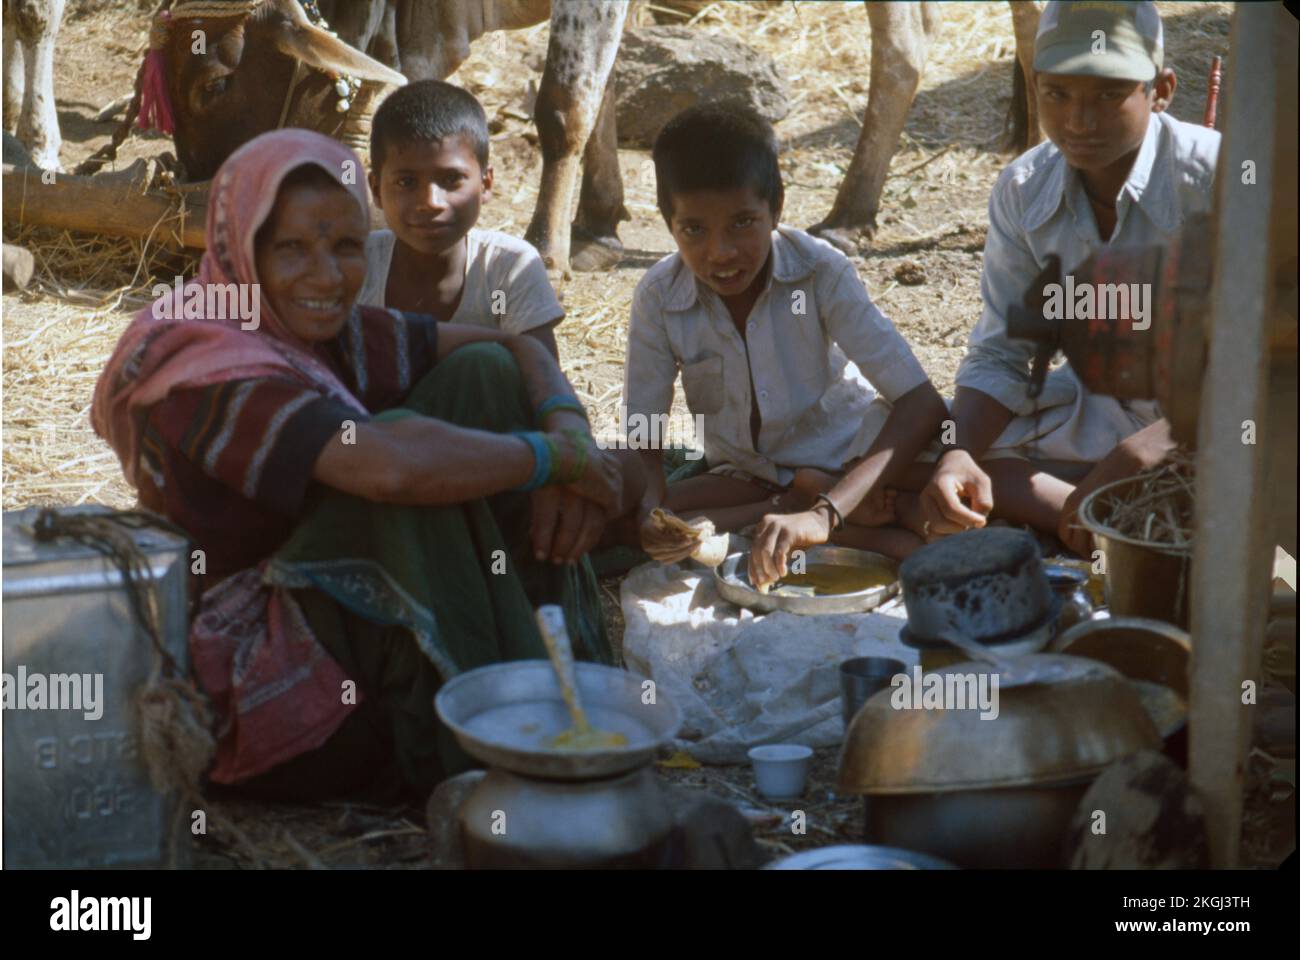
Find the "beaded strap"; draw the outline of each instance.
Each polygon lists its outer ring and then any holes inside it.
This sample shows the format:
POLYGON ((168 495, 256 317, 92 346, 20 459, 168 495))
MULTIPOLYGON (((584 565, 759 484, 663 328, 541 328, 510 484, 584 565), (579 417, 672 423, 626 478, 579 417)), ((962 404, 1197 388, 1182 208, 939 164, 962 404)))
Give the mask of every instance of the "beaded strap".
POLYGON ((172 19, 181 19, 216 18, 238 16, 245 16, 260 7, 265 0, 240 0, 240 2, 208 2, 208 0, 186 0, 171 7, 172 19))

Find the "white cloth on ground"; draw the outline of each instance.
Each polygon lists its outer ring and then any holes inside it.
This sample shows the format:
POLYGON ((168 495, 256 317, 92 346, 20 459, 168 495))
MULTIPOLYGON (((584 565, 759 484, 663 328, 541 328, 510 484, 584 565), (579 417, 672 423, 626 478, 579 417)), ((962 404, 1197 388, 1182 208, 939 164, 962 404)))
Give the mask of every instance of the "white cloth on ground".
POLYGON ((918 661, 917 651, 902 645, 897 636, 906 616, 900 598, 871 613, 809 617, 782 612, 760 615, 734 606, 716 594, 710 572, 697 568, 649 563, 632 570, 621 586, 621 605, 625 623, 623 654, 628 669, 655 681, 656 688, 678 708, 683 720, 674 746, 704 763, 747 763, 747 749, 758 744, 792 742, 814 747, 834 746, 843 739, 839 663, 855 656, 889 656, 904 662, 909 671, 918 661))

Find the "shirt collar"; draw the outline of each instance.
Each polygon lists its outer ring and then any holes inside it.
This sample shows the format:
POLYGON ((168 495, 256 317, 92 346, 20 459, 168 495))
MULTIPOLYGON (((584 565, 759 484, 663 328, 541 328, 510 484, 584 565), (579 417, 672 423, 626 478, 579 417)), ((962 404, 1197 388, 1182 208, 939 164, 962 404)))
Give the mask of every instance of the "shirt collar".
MULTIPOLYGON (((1152 114, 1142 144, 1121 192, 1129 194, 1158 229, 1167 232, 1174 230, 1178 223, 1171 149, 1161 150, 1161 139, 1165 134, 1165 118, 1163 114, 1152 114)), ((1078 179, 1077 173, 1070 171, 1063 155, 1058 150, 1049 166, 1043 186, 1024 213, 1023 227, 1029 231, 1040 227, 1066 202, 1066 193, 1078 179)))
MULTIPOLYGON (((772 232, 772 267, 769 282, 792 283, 807 277, 814 271, 815 265, 800 249, 788 234, 789 228, 780 225, 772 232)), ((679 258, 678 268, 664 303, 664 310, 677 312, 689 309, 698 302, 699 282, 684 261, 679 258)))

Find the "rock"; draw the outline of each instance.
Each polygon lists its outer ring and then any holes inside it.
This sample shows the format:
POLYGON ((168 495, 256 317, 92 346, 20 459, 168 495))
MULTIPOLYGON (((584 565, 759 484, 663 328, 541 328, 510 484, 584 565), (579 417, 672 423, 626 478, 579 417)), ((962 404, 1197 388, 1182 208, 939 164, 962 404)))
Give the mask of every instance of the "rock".
POLYGON ((625 30, 616 63, 617 96, 616 119, 620 146, 648 148, 663 125, 674 115, 699 102, 730 102, 752 108, 773 124, 785 117, 789 110, 788 84, 769 56, 741 42, 682 26, 654 26, 625 30))
POLYGON ((1153 751, 1144 750, 1110 764, 1094 781, 1076 809, 1069 831, 1072 869, 1206 869, 1210 864, 1202 803, 1191 789, 1186 773, 1169 759, 1153 751), (1104 833, 1094 832, 1098 811, 1105 814, 1104 833))
POLYGON ((909 260, 904 262, 897 267, 894 273, 894 280, 905 286, 914 286, 926 284, 928 278, 924 267, 918 262, 909 260))
POLYGON ((734 805, 696 789, 667 786, 664 791, 675 816, 673 866, 685 869, 755 869, 763 863, 764 856, 746 819, 734 805))

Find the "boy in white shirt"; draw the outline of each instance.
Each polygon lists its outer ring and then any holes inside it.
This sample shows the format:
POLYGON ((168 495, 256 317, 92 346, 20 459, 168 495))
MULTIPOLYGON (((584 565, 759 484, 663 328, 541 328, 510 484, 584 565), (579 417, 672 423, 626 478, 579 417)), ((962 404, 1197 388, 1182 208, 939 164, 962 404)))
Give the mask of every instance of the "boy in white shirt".
POLYGON ((390 229, 372 232, 367 241, 368 274, 357 303, 433 315, 446 322, 486 326, 537 338, 558 356, 553 329, 565 317, 538 253, 528 242, 496 231, 475 229, 482 203, 491 197, 494 173, 488 162, 489 141, 486 117, 480 103, 467 91, 439 80, 413 82, 394 91, 378 108, 372 120, 369 183, 376 205, 384 211, 390 229))
POLYGON ((894 525, 896 513, 891 487, 936 434, 947 409, 907 344, 869 298, 850 261, 829 244, 779 223, 784 196, 774 132, 761 117, 732 106, 700 105, 673 117, 657 137, 653 152, 660 209, 679 249, 646 272, 634 295, 625 368, 624 401, 629 426, 668 414, 679 370, 691 413, 699 417, 708 472, 665 488, 658 450, 643 450, 648 486, 641 510, 641 542, 655 555, 656 532, 649 513, 660 506, 688 517, 707 516, 719 529, 733 530, 758 522, 750 576, 758 584, 783 576, 789 551, 834 539, 900 557, 922 543, 917 535, 894 525), (773 511, 808 504, 817 495, 811 508, 783 516, 773 511), (823 493, 826 473, 836 481, 823 493))
POLYGON ((1048 374, 1041 397, 1027 395, 1033 344, 1007 337, 1006 311, 1021 300, 1051 255, 1059 256, 1064 275, 1106 244, 1149 246, 1171 243, 1189 216, 1210 211, 1220 134, 1205 127, 1178 121, 1166 112, 1177 86, 1174 70, 1165 66, 1162 23, 1154 3, 1051 2, 1040 17, 1034 62, 1040 120, 1048 140, 1014 160, 993 186, 981 286, 983 310, 956 378, 954 444, 940 450, 935 473, 921 494, 925 535, 930 538, 984 525, 987 516, 1036 527, 1084 557, 1091 552, 1090 535, 1077 524, 1077 509, 1087 494, 1105 484, 1159 464, 1174 446, 1167 422, 1154 401, 1123 402, 1087 391, 1067 363, 1048 374))

